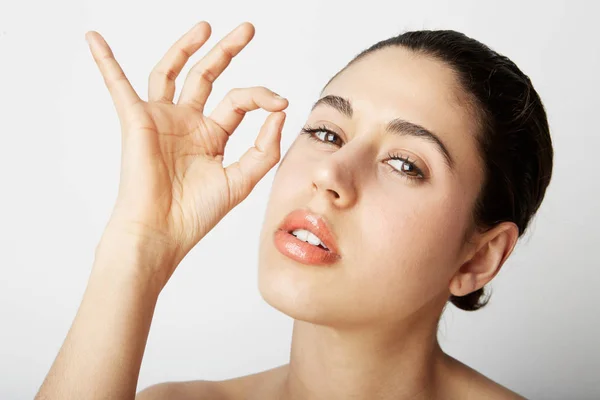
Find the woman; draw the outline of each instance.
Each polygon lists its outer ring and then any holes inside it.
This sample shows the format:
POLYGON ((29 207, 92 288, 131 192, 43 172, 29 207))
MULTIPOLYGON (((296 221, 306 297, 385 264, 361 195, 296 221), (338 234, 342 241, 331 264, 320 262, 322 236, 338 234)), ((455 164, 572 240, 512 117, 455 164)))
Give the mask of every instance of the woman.
MULTIPOLYGON (((463 310, 475 310, 486 304, 482 289, 499 271, 541 203, 551 175, 553 152, 544 108, 529 80, 511 61, 474 40, 454 31, 417 31, 380 42, 358 55, 326 85, 306 124, 277 168, 260 238, 259 279, 260 294, 271 305, 295 319, 289 364, 232 380, 163 383, 141 391, 138 399, 509 399, 523 398, 442 352, 436 337, 438 321, 448 300, 463 310)), ((176 42, 150 74, 148 102, 139 99, 99 33, 86 34, 92 53, 114 101, 122 126, 122 167, 118 199, 96 252, 95 262, 83 300, 70 332, 39 392, 38 398, 133 399, 152 314, 160 292, 182 258, 234 207, 246 198, 255 185, 280 159, 280 137, 288 101, 263 87, 232 90, 208 116, 203 111, 214 81, 254 35, 254 27, 246 22, 230 33, 190 70, 178 99, 174 105, 175 79, 188 59, 210 37, 210 26, 202 21, 176 42), (235 164, 222 168, 224 146, 247 112, 260 108, 270 112, 254 144, 235 164)))

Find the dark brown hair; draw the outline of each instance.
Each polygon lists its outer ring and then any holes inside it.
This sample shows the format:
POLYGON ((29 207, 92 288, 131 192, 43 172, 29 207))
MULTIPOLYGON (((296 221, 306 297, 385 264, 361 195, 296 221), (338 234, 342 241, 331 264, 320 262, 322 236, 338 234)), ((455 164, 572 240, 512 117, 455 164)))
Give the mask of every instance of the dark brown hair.
MULTIPOLYGON (((483 230, 488 229, 501 222, 508 221, 514 222, 519 230, 519 237, 523 235, 531 219, 541 204, 551 177, 553 165, 553 150, 546 113, 543 105, 529 78, 508 58, 492 50, 487 46, 459 32, 451 30, 423 30, 406 32, 394 37, 378 42, 360 53, 332 78, 330 82, 349 65, 377 50, 394 46, 400 46, 444 62, 454 71, 465 93, 470 99, 482 130, 477 138, 481 157, 485 168, 485 179, 473 210, 474 225, 483 230)), ((464 296, 451 296, 449 300, 458 308, 468 311, 474 311, 486 305, 490 297, 483 298, 484 287, 464 296)))

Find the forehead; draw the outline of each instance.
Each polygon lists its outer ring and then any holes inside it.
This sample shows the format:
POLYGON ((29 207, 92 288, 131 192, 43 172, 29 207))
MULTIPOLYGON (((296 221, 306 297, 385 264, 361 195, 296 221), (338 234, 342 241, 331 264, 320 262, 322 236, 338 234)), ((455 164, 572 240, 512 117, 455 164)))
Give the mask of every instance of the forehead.
POLYGON ((449 135, 453 132, 476 133, 476 122, 467 99, 452 69, 437 59, 400 47, 392 47, 379 50, 364 57, 347 68, 331 81, 321 95, 333 94, 347 98, 351 101, 357 118, 375 120, 401 118, 420 125, 437 132, 449 135))

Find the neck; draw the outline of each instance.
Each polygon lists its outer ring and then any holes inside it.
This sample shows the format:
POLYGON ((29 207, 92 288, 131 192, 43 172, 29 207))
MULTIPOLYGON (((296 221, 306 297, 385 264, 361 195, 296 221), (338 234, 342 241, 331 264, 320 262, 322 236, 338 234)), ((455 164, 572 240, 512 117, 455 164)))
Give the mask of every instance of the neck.
POLYGON ((437 320, 433 322, 406 323, 400 328, 366 328, 346 330, 295 320, 293 331, 290 361, 282 386, 282 397, 289 400, 304 399, 351 399, 355 400, 370 399, 401 399, 432 398, 438 388, 445 355, 439 346, 437 339, 437 320))

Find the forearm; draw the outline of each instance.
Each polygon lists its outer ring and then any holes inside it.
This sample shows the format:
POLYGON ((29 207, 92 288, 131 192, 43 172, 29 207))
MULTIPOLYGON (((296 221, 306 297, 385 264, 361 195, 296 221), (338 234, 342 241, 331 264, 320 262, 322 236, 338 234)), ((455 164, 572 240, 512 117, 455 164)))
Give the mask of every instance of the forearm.
POLYGON ((95 261, 82 302, 67 337, 38 394, 35 399, 134 399, 140 367, 155 306, 162 286, 147 272, 153 269, 149 263, 167 261, 151 252, 152 249, 139 243, 115 238, 115 240, 107 240, 97 248, 95 261))

